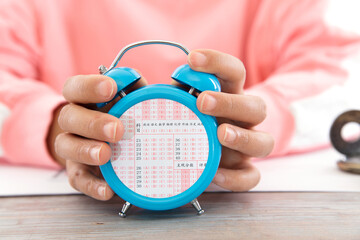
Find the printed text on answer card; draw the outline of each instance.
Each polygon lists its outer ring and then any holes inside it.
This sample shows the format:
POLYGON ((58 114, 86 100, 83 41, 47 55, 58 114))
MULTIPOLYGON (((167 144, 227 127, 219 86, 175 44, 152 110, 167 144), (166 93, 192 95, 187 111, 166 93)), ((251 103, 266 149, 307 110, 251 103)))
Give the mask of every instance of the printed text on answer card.
POLYGON ((163 99, 153 99, 136 104, 125 112, 120 119, 124 125, 125 129, 125 133, 122 140, 115 144, 111 144, 112 150, 111 162, 115 172, 119 178, 127 187, 140 194, 148 197, 161 198, 174 196, 184 191, 194 184, 200 176, 205 168, 208 156, 208 141, 204 126, 198 118, 189 108, 175 101, 163 99))

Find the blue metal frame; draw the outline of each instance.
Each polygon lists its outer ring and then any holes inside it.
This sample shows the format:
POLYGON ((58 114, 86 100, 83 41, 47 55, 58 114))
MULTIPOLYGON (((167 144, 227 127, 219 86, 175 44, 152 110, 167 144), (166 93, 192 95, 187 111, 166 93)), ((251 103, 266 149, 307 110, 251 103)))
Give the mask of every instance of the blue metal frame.
POLYGON ((199 179, 187 190, 177 195, 166 198, 152 198, 144 196, 134 192, 121 182, 114 171, 110 160, 105 164, 99 167, 105 179, 115 193, 125 200, 136 206, 146 209, 153 210, 166 210, 176 208, 188 203, 197 197, 208 187, 216 173, 219 165, 221 154, 221 146, 217 137, 217 121, 213 116, 205 115, 198 110, 196 104, 196 97, 195 97, 182 89, 172 85, 160 84, 155 84, 140 88, 128 94, 113 106, 108 113, 119 118, 124 113, 131 107, 140 102, 152 99, 169 99, 183 104, 196 114, 202 123, 206 131, 208 137, 209 149, 208 160, 205 168, 199 179))

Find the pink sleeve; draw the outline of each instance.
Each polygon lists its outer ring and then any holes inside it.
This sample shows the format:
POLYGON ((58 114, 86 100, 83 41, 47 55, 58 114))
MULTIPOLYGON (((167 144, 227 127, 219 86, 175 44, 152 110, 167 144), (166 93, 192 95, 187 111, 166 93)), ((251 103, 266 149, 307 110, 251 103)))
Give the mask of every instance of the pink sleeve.
POLYGON ((270 132, 275 138, 275 146, 272 156, 291 153, 290 142, 294 134, 296 120, 291 112, 291 104, 296 101, 319 94, 336 84, 342 84, 347 79, 347 73, 342 67, 342 61, 359 47, 360 40, 359 36, 352 36, 333 29, 326 25, 325 18, 326 2, 309 0, 295 1, 273 1, 263 1, 258 11, 258 15, 253 24, 253 28, 249 36, 246 60, 246 65, 249 79, 259 83, 247 89, 246 94, 260 96, 267 102, 267 119, 259 126, 259 130, 270 132))
POLYGON ((39 56, 41 53, 38 46, 39 39, 37 39, 35 14, 32 14, 32 8, 24 3, 19 3, 19 1, 12 1, 11 3, 0 7, 0 102, 6 106, 10 110, 10 114, 6 119, 2 128, 1 141, 7 161, 16 164, 20 164, 59 168, 59 166, 51 157, 47 149, 46 140, 48 129, 52 119, 53 110, 61 103, 65 101, 62 96, 45 84, 39 81, 38 72, 39 56))

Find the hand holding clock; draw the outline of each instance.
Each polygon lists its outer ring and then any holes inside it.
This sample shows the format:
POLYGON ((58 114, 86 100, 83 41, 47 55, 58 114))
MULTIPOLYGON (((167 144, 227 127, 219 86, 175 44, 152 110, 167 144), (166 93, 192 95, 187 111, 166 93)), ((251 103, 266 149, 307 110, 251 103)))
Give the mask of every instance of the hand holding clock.
POLYGON ((188 58, 188 62, 193 70, 215 74, 221 84, 222 92, 213 92, 207 91, 203 92, 198 96, 197 103, 198 109, 203 113, 217 117, 219 125, 218 130, 218 138, 223 147, 220 167, 213 181, 216 184, 226 189, 234 191, 246 191, 256 186, 260 179, 260 173, 251 162, 251 157, 265 157, 272 151, 274 144, 274 140, 270 134, 254 130, 253 127, 262 122, 266 116, 266 104, 262 99, 256 96, 243 95, 243 90, 246 74, 245 68, 241 61, 233 56, 213 50, 197 50, 191 52, 188 58))
MULTIPOLYGON (((187 61, 193 70, 215 74, 220 82, 222 89, 221 93, 206 91, 198 95, 197 106, 200 111, 206 114, 216 116, 219 122, 218 135, 219 141, 223 146, 220 167, 214 179, 214 183, 224 188, 234 191, 246 191, 256 186, 260 178, 259 171, 251 164, 251 157, 264 157, 270 153, 274 144, 273 138, 268 134, 251 129, 264 120, 266 113, 266 105, 259 97, 243 95, 243 87, 245 79, 245 69, 241 61, 230 55, 212 50, 197 50, 190 53, 187 61)), ((76 189, 94 198, 101 200, 109 200, 114 193, 102 177, 98 166, 107 162, 111 155, 111 148, 104 142, 116 142, 120 140, 124 131, 121 121, 116 117, 91 109, 91 103, 105 102, 111 100, 116 94, 116 83, 111 78, 101 75, 80 75, 69 78, 65 84, 62 94, 69 103, 59 108, 55 113, 54 120, 49 132, 48 145, 53 157, 60 163, 66 166, 70 184, 76 189)), ((146 80, 142 78, 134 87, 136 88, 146 85, 146 80)))

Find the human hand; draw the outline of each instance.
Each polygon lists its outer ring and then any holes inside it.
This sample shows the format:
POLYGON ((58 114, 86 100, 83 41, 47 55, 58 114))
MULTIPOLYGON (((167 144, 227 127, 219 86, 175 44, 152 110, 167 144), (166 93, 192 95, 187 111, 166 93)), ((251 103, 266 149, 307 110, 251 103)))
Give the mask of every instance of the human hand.
MULTIPOLYGON (((253 131, 252 127, 261 122, 265 117, 265 103, 257 97, 243 95, 243 86, 245 78, 245 69, 239 60, 229 55, 211 50, 201 50, 207 60, 201 65, 201 58, 192 52, 189 57, 189 64, 194 70, 212 73, 218 77, 222 86, 223 93, 205 91, 198 96, 197 104, 200 111, 207 114, 216 116, 220 125, 218 129, 218 135, 220 142, 223 146, 222 157, 219 170, 213 181, 218 185, 234 191, 247 191, 256 185, 260 178, 259 172, 251 163, 250 158, 266 156, 273 149, 273 139, 269 134, 253 131), (210 96, 214 97, 218 103, 213 109, 208 109, 212 100, 204 99, 210 96), (235 132, 235 139, 229 139, 231 132, 235 132)), ((116 93, 116 84, 112 79, 101 75, 89 75, 71 77, 66 83, 63 92, 64 96, 70 103, 59 109, 58 114, 54 115, 56 120, 50 129, 55 129, 51 135, 56 135, 55 148, 57 154, 56 159, 61 163, 66 163, 70 184, 76 189, 90 196, 100 200, 107 200, 113 196, 113 192, 101 176, 98 166, 107 162, 111 155, 111 149, 105 142, 115 142, 119 141, 124 131, 121 121, 113 116, 89 109, 91 103, 110 101, 116 93)), ((134 88, 146 85, 146 81, 141 79, 134 88)))
MULTIPOLYGON (((116 143, 120 140, 124 132, 123 125, 119 119, 111 115, 96 110, 95 103, 111 101, 117 92, 117 86, 114 80, 108 77, 101 75, 80 75, 69 78, 65 84, 63 90, 63 94, 65 98, 69 103, 62 107, 60 107, 55 115, 48 140, 50 141, 49 146, 55 146, 53 157, 60 163, 66 166, 69 181, 72 187, 87 195, 99 200, 109 200, 114 194, 106 182, 102 177, 98 166, 106 163, 111 158, 111 148, 106 142, 116 143)), ((146 84, 144 79, 140 79, 132 88, 136 88, 146 84)), ((112 104, 108 104, 107 109, 112 104)))
POLYGON ((236 191, 246 191, 256 186, 260 179, 260 174, 251 161, 251 157, 265 157, 272 151, 274 144, 274 140, 270 134, 254 130, 253 128, 264 120, 266 116, 266 104, 262 99, 256 96, 252 96, 244 95, 243 90, 246 75, 245 68, 241 61, 233 56, 213 50, 195 50, 190 53, 188 57, 188 63, 193 70, 215 74, 219 80, 222 88, 222 92, 205 91, 199 94, 197 101, 197 108, 203 113, 217 117, 219 125, 217 133, 219 141, 222 145, 222 154, 219 168, 213 181, 217 185, 229 190, 236 191))

